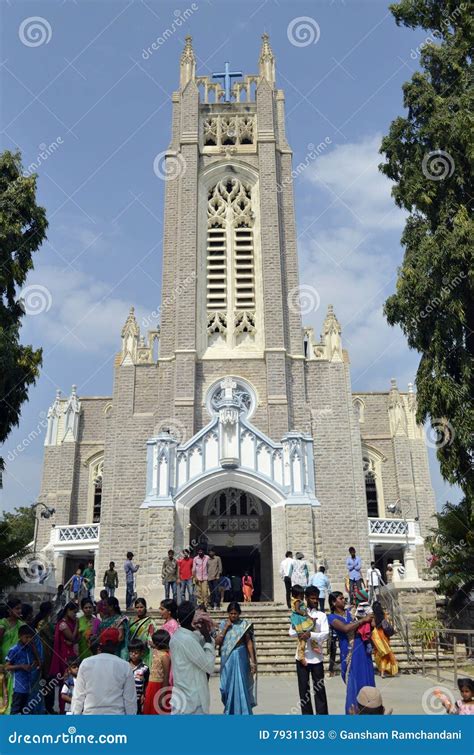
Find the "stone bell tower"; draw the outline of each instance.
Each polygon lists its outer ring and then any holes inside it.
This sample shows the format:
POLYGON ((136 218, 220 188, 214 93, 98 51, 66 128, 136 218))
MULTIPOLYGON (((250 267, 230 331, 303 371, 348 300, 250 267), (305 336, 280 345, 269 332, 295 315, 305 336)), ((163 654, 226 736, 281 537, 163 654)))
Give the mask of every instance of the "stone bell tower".
POLYGON ((247 75, 231 72, 227 62, 223 73, 198 77, 191 37, 187 37, 180 65, 180 87, 173 95, 172 136, 165 163, 166 187, 163 256, 163 303, 161 317, 160 360, 165 369, 161 370, 158 426, 172 416, 188 438, 209 420, 203 409, 206 390, 211 382, 227 374, 238 374, 254 383, 260 398, 255 422, 274 439, 293 429, 310 431, 304 407, 304 367, 303 342, 298 293, 298 272, 291 172, 291 151, 285 136, 283 92, 275 87, 275 61, 268 36, 264 33, 257 74, 247 75))

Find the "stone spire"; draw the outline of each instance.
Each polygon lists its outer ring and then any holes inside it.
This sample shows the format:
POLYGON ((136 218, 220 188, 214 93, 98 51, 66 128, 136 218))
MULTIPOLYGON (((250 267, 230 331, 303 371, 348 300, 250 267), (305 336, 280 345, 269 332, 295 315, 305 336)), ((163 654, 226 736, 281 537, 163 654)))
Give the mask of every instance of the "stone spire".
POLYGON ((185 46, 180 61, 180 89, 183 90, 189 81, 195 79, 195 72, 196 64, 195 57, 192 45, 192 37, 188 34, 185 39, 185 46))
POLYGON ((58 430, 59 418, 61 414, 61 390, 57 388, 55 400, 47 412, 47 429, 44 444, 45 446, 56 445, 58 440, 57 436, 58 434, 58 430))
POLYGON ((388 408, 390 424, 390 429, 392 437, 399 436, 407 436, 407 418, 403 399, 399 392, 396 379, 392 378, 391 381, 391 386, 389 394, 389 404, 388 408))
POLYGON ((342 352, 341 329, 340 324, 335 315, 333 305, 328 305, 327 315, 324 321, 323 326, 322 340, 325 345, 326 351, 326 356, 329 361, 336 362, 342 362, 342 352))
POLYGON ((134 307, 132 306, 124 326, 121 333, 122 339, 122 358, 121 365, 131 365, 137 363, 137 353, 140 333, 138 324, 135 316, 134 307))
POLYGON ((261 78, 266 79, 274 87, 276 77, 275 76, 275 59, 269 40, 269 35, 265 32, 262 36, 262 46, 259 61, 259 74, 261 78))
POLYGON ((81 404, 77 396, 77 389, 76 385, 72 385, 71 394, 68 400, 68 402, 64 411, 64 431, 63 442, 74 442, 78 440, 79 421, 79 417, 81 409, 81 404))

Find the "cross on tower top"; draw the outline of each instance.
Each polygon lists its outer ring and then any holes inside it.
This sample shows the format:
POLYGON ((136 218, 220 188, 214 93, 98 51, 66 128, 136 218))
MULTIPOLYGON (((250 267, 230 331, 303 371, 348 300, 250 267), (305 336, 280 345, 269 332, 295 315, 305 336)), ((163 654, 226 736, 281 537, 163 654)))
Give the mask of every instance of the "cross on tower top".
POLYGON ((242 77, 242 72, 230 72, 230 63, 225 61, 224 71, 222 72, 212 74, 212 78, 223 78, 224 82, 224 90, 225 94, 224 101, 229 103, 231 99, 231 86, 232 78, 242 77))

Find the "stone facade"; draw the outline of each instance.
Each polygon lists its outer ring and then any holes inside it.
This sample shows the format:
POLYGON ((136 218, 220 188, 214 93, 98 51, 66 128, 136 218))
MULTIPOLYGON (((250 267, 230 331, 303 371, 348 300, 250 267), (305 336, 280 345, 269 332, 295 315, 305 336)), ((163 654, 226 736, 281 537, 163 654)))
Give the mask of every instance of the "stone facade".
MULTIPOLYGON (((238 486, 249 494, 257 491, 270 510, 271 531, 256 536, 263 599, 282 599, 282 586, 277 567, 286 550, 301 551, 314 566, 325 563, 334 588, 343 584, 347 546, 354 545, 368 567, 372 553, 383 566, 392 550, 415 549, 420 572, 424 564, 423 539, 435 509, 423 433, 415 422, 416 399, 411 389, 401 394, 394 381, 388 393, 352 393, 349 358, 342 346, 340 326, 331 306, 322 325, 320 342, 302 323, 298 295, 298 265, 291 171, 291 151, 285 136, 284 93, 275 87, 275 65, 268 39, 264 34, 258 74, 233 85, 230 101, 221 85, 197 75, 190 37, 181 58, 180 89, 173 94, 172 136, 167 158, 163 252, 163 300, 160 329, 141 334, 132 308, 122 331, 122 348, 115 359, 112 397, 58 397, 49 412, 41 500, 56 510, 54 524, 39 519, 38 545, 53 555, 57 567, 56 582, 68 577, 74 563, 94 554, 98 572, 103 572, 111 559, 120 566, 130 549, 140 565, 136 588, 155 604, 161 594, 161 563, 169 547, 188 545, 194 509, 206 492, 238 486), (237 467, 203 465, 180 487, 175 466, 180 458, 199 465, 200 433, 212 420, 209 402, 212 391, 228 376, 247 388, 254 405, 249 416, 236 405, 238 389, 229 389, 228 404, 217 410, 222 443, 225 412, 241 411, 239 429, 259 439, 258 451, 276 460, 285 454, 285 475, 291 467, 291 480, 276 480, 276 465, 265 469, 256 458, 253 471, 245 472, 242 435, 234 439, 239 449, 237 467), (216 220, 205 222, 205 208, 215 183, 227 203, 215 204, 216 220), (369 522, 366 493, 367 469, 377 493, 377 515, 369 522), (312 456, 300 494, 293 479, 310 446, 312 456), (167 474, 168 493, 149 493, 157 476, 167 474), (77 527, 93 523, 101 529, 97 538, 77 527), (232 204, 237 185, 245 199, 232 204), (236 327, 235 347, 229 347, 231 330, 236 327), (239 296, 253 303, 239 310, 239 296), (159 340, 158 358, 154 357, 155 340, 159 340), (224 301, 219 312, 213 301, 224 301)), ((256 558, 241 530, 231 533, 223 552, 236 571, 236 552, 243 560, 256 558)), ((225 527, 247 527, 243 519, 227 517, 225 527)))

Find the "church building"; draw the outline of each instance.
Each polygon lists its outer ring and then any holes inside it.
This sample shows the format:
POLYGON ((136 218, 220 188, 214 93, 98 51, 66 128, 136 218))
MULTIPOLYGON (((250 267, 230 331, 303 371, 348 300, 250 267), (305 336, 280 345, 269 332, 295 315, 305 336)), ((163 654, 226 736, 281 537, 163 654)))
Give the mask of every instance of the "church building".
POLYGON ((373 558, 383 571, 388 561, 399 559, 413 577, 421 577, 426 564, 423 544, 435 507, 423 430, 416 422, 416 397, 411 384, 405 393, 393 379, 386 392, 352 392, 349 358, 333 306, 329 306, 319 339, 302 323, 292 177, 292 151, 285 134, 285 95, 276 85, 275 62, 268 36, 264 33, 257 74, 239 75, 226 70, 220 79, 197 75, 191 37, 187 37, 180 63, 179 89, 174 92, 170 143, 166 153, 161 324, 148 331, 138 323, 132 307, 120 335, 111 396, 78 396, 74 385, 69 399, 58 394, 49 410, 40 501, 56 511, 52 519, 38 519, 37 547, 54 566, 54 582, 65 582, 79 564, 93 557, 99 580, 111 560, 117 564, 121 594, 124 589, 123 562, 129 549, 140 566, 136 588, 155 608, 162 597, 161 566, 168 549, 211 547, 221 556, 226 574, 239 575, 248 570, 254 577, 256 601, 284 601, 284 590, 278 567, 287 550, 301 551, 314 569, 323 564, 334 588, 342 588, 348 547, 353 545, 363 560, 364 573, 373 558))

